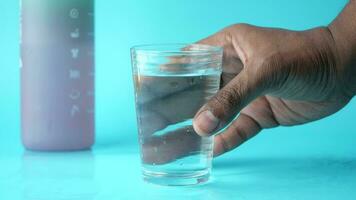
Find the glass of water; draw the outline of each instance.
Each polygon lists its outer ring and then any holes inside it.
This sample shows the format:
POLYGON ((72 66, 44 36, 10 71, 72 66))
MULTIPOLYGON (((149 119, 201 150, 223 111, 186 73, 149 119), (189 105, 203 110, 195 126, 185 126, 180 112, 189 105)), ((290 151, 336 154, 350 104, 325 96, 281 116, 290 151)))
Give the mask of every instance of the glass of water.
POLYGON ((213 137, 201 137, 197 135, 192 126, 192 120, 197 111, 218 91, 220 84, 220 78, 222 71, 222 48, 197 44, 166 44, 164 45, 146 45, 136 46, 131 49, 133 75, 135 90, 135 100, 143 176, 146 181, 162 185, 191 185, 206 182, 210 175, 213 152, 213 137))

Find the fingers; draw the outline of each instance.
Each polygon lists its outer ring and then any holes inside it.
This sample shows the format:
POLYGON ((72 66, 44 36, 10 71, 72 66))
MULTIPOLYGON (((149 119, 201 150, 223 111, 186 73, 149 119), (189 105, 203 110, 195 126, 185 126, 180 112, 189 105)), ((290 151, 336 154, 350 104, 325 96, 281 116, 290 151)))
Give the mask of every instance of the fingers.
POLYGON ((263 96, 256 99, 243 109, 237 119, 233 121, 229 127, 226 130, 215 137, 214 156, 218 156, 237 147, 255 135, 263 129, 276 127, 280 124, 276 119, 276 117, 269 101, 267 97, 263 96))
POLYGON ((222 133, 216 136, 215 135, 214 148, 214 157, 218 156, 235 148, 254 136, 259 132, 260 132, 262 128, 260 126, 254 119, 249 116, 245 114, 241 113, 235 121, 222 133))
POLYGON ((224 47, 222 84, 224 87, 205 105, 204 105, 196 115, 194 121, 194 128, 197 133, 202 136, 208 136, 213 134, 230 122, 242 108, 259 95, 254 79, 253 74, 247 70, 246 62, 247 58, 246 54, 241 47, 242 42, 239 41, 240 35, 239 29, 240 29, 247 25, 236 25, 227 28, 209 37, 198 42, 199 43, 224 47), (238 75, 231 80, 231 78, 225 75, 233 74, 238 75), (253 76, 249 79, 248 73, 253 76))
POLYGON ((248 77, 248 73, 244 70, 238 75, 223 88, 200 109, 196 115, 193 121, 194 129, 199 135, 204 136, 208 136, 213 134, 233 120, 237 113, 245 106, 257 96, 259 96, 259 91, 255 84, 248 77))

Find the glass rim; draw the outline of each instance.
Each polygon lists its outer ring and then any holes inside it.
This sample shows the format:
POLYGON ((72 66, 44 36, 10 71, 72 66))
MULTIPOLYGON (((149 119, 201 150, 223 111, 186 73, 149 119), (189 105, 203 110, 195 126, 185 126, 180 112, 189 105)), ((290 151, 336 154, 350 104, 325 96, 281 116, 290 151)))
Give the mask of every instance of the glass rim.
POLYGON ((164 55, 168 54, 181 55, 206 55, 213 54, 222 53, 223 51, 222 47, 203 44, 191 43, 160 43, 156 44, 146 44, 136 45, 132 47, 131 48, 131 52, 138 54, 149 55, 160 55, 160 54, 164 55), (184 49, 187 47, 194 47, 191 49, 184 49))

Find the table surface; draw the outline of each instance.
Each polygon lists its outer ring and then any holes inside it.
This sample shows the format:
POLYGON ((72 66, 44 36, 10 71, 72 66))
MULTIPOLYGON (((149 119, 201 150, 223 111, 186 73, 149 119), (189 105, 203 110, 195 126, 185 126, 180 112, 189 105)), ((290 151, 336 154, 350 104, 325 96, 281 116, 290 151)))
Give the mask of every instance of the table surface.
MULTIPOLYGON (((339 113, 326 119, 304 126, 266 130, 236 150, 214 159, 212 178, 207 184, 194 186, 178 187, 159 186, 146 183, 142 180, 140 170, 140 163, 137 143, 125 134, 118 132, 114 134, 105 134, 101 130, 97 130, 97 142, 91 151, 60 153, 32 152, 24 150, 19 141, 19 128, 8 129, 9 136, 0 140, 0 199, 24 199, 32 200, 49 199, 53 200, 60 199, 143 199, 238 199, 356 199, 356 129, 352 121, 342 119, 346 116, 355 114, 356 102, 354 101, 339 113)), ((136 132, 132 131, 132 137, 136 138, 136 132)), ((1 133, 6 131, 0 128, 1 133)))

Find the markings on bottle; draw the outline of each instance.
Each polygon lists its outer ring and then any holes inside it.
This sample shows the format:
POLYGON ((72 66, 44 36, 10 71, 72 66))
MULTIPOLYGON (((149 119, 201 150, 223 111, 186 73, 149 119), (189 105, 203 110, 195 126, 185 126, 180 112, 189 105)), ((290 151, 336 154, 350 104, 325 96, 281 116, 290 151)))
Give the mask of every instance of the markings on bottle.
POLYGON ((72 100, 76 100, 80 98, 81 94, 80 91, 73 89, 70 94, 69 96, 72 100))
POLYGON ((71 38, 74 38, 75 39, 80 37, 80 32, 79 28, 75 28, 74 31, 73 30, 70 34, 71 38))
POLYGON ((69 16, 73 19, 78 19, 79 18, 79 14, 80 14, 78 10, 79 9, 74 8, 70 10, 69 16))
POLYGON ((75 69, 70 69, 69 72, 69 78, 72 79, 80 79, 80 71, 75 69))
POLYGON ((73 117, 80 112, 80 110, 79 106, 75 105, 72 105, 70 112, 71 117, 73 117))
POLYGON ((72 48, 71 51, 72 58, 74 59, 78 58, 79 54, 79 49, 77 48, 72 48))

